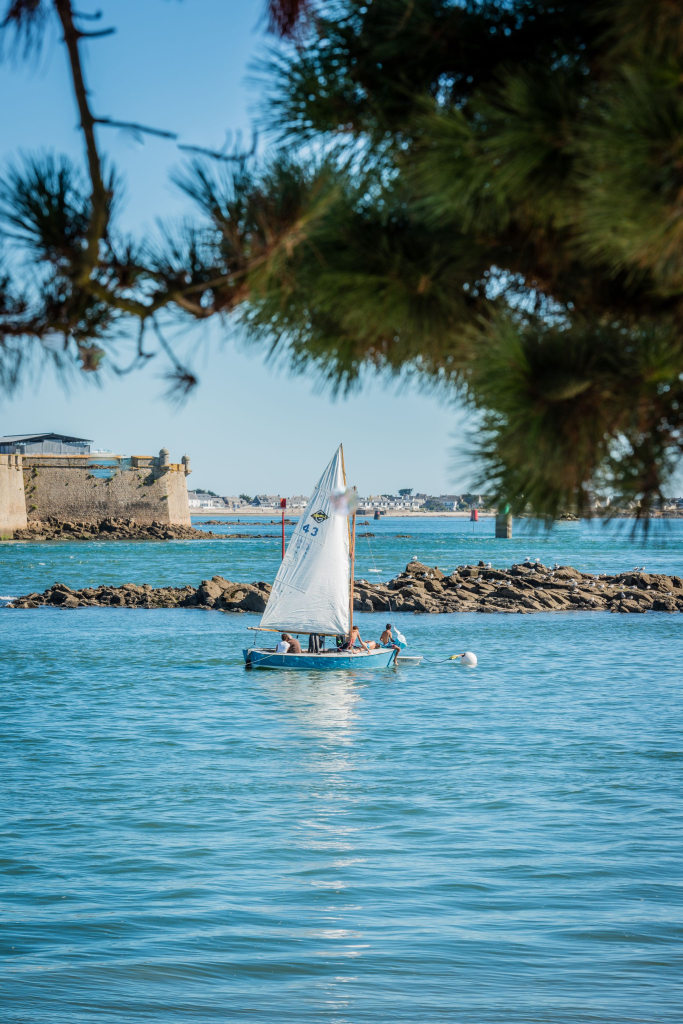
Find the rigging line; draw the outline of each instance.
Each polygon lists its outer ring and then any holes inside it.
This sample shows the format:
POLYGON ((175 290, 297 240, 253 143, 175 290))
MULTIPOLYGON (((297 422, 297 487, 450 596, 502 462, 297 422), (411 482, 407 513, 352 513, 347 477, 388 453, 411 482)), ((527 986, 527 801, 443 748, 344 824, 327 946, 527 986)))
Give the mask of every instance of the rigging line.
POLYGON ((427 659, 422 655, 422 659, 425 664, 431 665, 435 665, 442 664, 454 661, 459 657, 461 657, 461 654, 456 656, 449 656, 448 658, 442 659, 436 661, 427 659))
MULTIPOLYGON (((370 543, 370 539, 366 532, 365 538, 367 542, 370 552, 371 557, 373 562, 373 566, 375 573, 379 572, 372 547, 370 543)), ((393 614, 393 610, 391 600, 389 596, 388 600, 389 604, 389 610, 390 614, 393 614)))

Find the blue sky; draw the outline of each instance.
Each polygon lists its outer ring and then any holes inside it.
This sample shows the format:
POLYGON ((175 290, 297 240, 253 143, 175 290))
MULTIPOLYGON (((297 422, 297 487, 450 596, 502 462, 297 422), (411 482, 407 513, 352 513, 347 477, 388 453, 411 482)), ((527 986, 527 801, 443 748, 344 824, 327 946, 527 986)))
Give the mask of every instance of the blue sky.
MULTIPOLYGON (((238 492, 306 493, 338 442, 344 440, 350 479, 363 493, 393 491, 404 486, 434 493, 467 490, 472 480, 464 414, 432 396, 370 382, 358 396, 334 401, 309 379, 290 377, 285 370, 265 366, 261 353, 246 351, 242 342, 216 323, 189 336, 201 385, 180 411, 163 400, 162 367, 154 362, 143 372, 123 378, 105 376, 99 387, 77 375, 67 392, 48 370, 0 405, 0 434, 53 429, 95 439, 96 446, 127 454, 149 454, 166 445, 175 461, 187 452, 194 466, 191 484, 230 494, 238 492)), ((82 11, 104 10, 103 25, 116 25, 116 35, 86 45, 86 66, 96 113, 177 131, 180 141, 219 149, 229 130, 249 137, 253 117, 259 113, 259 89, 248 83, 250 66, 269 43, 264 31, 263 0, 105 0, 97 4, 83 0, 82 11)), ((65 56, 54 32, 37 65, 1 65, 0 160, 2 164, 24 152, 46 150, 82 155, 65 56)), ((169 171, 183 160, 174 143, 148 137, 142 146, 123 132, 101 129, 101 144, 127 180, 126 199, 122 215, 124 226, 139 236, 154 231, 155 217, 180 217, 188 211, 185 201, 169 183, 169 171)))

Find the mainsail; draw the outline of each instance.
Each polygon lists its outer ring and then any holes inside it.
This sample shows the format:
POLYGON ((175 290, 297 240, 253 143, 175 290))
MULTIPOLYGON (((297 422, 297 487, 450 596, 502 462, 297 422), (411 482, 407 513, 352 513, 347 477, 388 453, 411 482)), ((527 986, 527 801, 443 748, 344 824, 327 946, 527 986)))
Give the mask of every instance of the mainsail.
POLYGON ((293 631, 348 634, 350 627, 350 558, 348 521, 346 517, 335 513, 332 497, 345 489, 341 444, 321 477, 289 543, 261 621, 261 626, 293 631))

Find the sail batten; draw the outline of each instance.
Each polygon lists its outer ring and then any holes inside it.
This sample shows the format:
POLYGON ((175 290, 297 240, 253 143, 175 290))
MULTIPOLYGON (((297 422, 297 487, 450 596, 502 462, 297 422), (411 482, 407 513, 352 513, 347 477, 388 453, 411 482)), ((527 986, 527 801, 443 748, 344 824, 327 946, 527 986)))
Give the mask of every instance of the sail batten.
POLYGON ((340 446, 323 473, 289 543, 261 621, 261 626, 293 631, 347 634, 350 627, 349 593, 350 581, 350 554, 348 526, 346 516, 335 514, 333 496, 344 490, 343 454, 340 446))

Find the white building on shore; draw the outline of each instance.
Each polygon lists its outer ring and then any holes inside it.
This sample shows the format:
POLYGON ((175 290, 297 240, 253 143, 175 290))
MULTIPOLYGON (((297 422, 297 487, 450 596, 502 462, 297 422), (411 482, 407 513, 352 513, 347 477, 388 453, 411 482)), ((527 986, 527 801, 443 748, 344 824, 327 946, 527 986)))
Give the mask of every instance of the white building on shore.
POLYGON ((359 507, 373 512, 376 510, 385 511, 417 511, 425 504, 425 499, 420 497, 414 496, 371 495, 367 497, 359 497, 359 507))
POLYGON ((188 491, 188 502, 190 509, 200 510, 198 509, 225 509, 224 499, 220 497, 203 493, 199 493, 192 491, 188 491))

